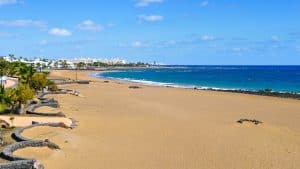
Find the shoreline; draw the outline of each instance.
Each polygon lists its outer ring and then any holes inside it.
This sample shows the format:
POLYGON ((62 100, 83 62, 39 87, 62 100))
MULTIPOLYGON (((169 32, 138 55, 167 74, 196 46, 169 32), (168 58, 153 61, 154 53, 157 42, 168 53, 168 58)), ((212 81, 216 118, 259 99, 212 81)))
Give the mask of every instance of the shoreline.
MULTIPOLYGON (((107 70, 95 71, 85 70, 88 72, 87 76, 98 79, 115 81, 118 82, 127 83, 131 83, 148 86, 164 87, 171 88, 177 88, 193 90, 209 91, 220 92, 235 93, 251 95, 264 96, 274 97, 281 98, 286 98, 291 99, 300 100, 300 93, 294 92, 285 92, 273 91, 268 89, 264 90, 257 90, 237 89, 216 88, 212 87, 196 87, 191 85, 189 88, 189 86, 177 85, 175 84, 173 85, 161 82, 147 81, 141 82, 143 81, 137 80, 130 80, 119 78, 113 78, 101 76, 98 76, 95 74, 104 72, 115 71, 113 70, 107 70)), ((117 70, 121 70, 119 69, 114 69, 117 70)))

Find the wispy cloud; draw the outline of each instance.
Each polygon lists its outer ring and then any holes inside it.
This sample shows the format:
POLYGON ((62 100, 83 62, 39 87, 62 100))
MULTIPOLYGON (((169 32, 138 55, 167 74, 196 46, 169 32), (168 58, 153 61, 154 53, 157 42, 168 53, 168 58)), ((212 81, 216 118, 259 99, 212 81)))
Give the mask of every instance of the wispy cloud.
POLYGON ((140 41, 134 41, 136 42, 132 42, 130 46, 134 48, 140 48, 148 46, 144 43, 140 41))
POLYGON ((82 30, 84 30, 98 32, 102 31, 104 28, 102 25, 98 24, 91 20, 86 20, 82 22, 77 26, 77 27, 82 30))
POLYGON ((132 41, 134 42, 126 43, 121 43, 120 42, 119 47, 132 48, 142 48, 149 47, 149 44, 145 42, 141 41, 132 41))
POLYGON ((209 1, 202 1, 200 4, 201 7, 207 7, 209 5, 209 1))
POLYGON ((46 29, 47 27, 47 23, 43 22, 44 21, 39 21, 28 19, 20 19, 18 20, 6 21, 0 20, 0 25, 2 26, 19 27, 35 27, 41 29, 46 29))
POLYGON ((156 3, 161 3, 165 1, 163 0, 138 0, 136 4, 134 5, 137 7, 145 7, 151 4, 156 3))
POLYGON ((16 0, 0 0, 0 6, 9 5, 17 4, 19 2, 16 0))
POLYGON ((273 35, 272 37, 271 35, 271 40, 276 42, 279 41, 279 37, 277 35, 273 35))
POLYGON ((244 52, 248 50, 248 48, 242 47, 234 47, 230 50, 233 52, 238 53, 244 52))
POLYGON ((212 41, 217 40, 217 38, 213 36, 207 35, 203 35, 203 37, 202 35, 200 39, 203 41, 212 41))
POLYGON ((150 22, 156 22, 161 21, 165 18, 163 16, 159 15, 139 15, 138 18, 140 22, 145 22, 143 21, 150 22))
POLYGON ((62 28, 53 28, 51 29, 50 29, 48 33, 55 36, 63 36, 61 37, 71 36, 72 34, 72 32, 66 29, 62 28))

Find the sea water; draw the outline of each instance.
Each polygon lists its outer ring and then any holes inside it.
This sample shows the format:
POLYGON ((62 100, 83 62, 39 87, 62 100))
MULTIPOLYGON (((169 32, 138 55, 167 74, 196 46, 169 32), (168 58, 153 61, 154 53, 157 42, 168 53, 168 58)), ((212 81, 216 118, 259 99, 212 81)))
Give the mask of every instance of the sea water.
POLYGON ((225 90, 242 90, 255 91, 269 89, 279 92, 295 92, 300 93, 300 66, 168 66, 163 68, 149 68, 133 69, 109 71, 96 73, 95 76, 104 78, 128 81, 152 85, 170 86, 179 87, 193 88, 195 87, 205 89, 209 88, 225 90))

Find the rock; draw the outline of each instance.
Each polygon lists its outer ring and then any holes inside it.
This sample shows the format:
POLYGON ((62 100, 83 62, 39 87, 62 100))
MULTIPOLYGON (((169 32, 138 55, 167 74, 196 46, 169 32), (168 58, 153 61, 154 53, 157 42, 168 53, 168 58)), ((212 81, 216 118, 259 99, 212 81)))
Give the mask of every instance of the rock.
POLYGON ((258 125, 264 123, 255 119, 241 119, 236 122, 242 124, 244 123, 242 122, 246 122, 255 123, 253 124, 258 125))
POLYGON ((129 86, 129 89, 140 89, 142 87, 136 86, 129 86))
POLYGON ((33 168, 36 169, 44 169, 43 163, 42 165, 40 162, 36 161, 34 164, 33 168))
POLYGON ((39 122, 33 121, 32 120, 32 124, 39 124, 39 122))
POLYGON ((10 124, 4 120, 0 119, 0 124, 1 128, 9 128, 10 126, 10 124))

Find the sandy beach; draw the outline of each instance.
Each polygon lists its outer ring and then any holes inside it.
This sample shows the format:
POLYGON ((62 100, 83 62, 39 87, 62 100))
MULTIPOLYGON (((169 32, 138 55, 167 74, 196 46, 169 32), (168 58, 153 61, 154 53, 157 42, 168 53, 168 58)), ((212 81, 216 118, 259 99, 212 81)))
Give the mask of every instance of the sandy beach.
MULTIPOLYGON (((105 84, 102 79, 93 78, 88 76, 89 72, 82 71, 77 73, 80 80, 93 80, 89 85, 78 84, 64 85, 60 88, 73 89, 80 92, 84 97, 73 97, 69 95, 48 95, 59 101, 61 107, 56 111, 62 111, 69 117, 74 118, 79 121, 79 126, 73 130, 69 130, 45 127, 37 127, 24 132, 25 137, 40 138, 47 138, 58 144, 62 149, 58 151, 41 148, 27 148, 14 153, 27 157, 35 157, 43 163, 49 169, 182 169, 290 169, 296 169, 300 167, 300 100, 295 100, 261 96, 196 90, 138 85, 141 89, 129 89, 130 83, 111 82, 105 84), (242 118, 258 119, 264 123, 258 126, 251 123, 238 124, 236 121, 242 118)), ((60 77, 75 79, 75 72, 69 71, 53 71, 50 75, 54 78, 60 77)))

